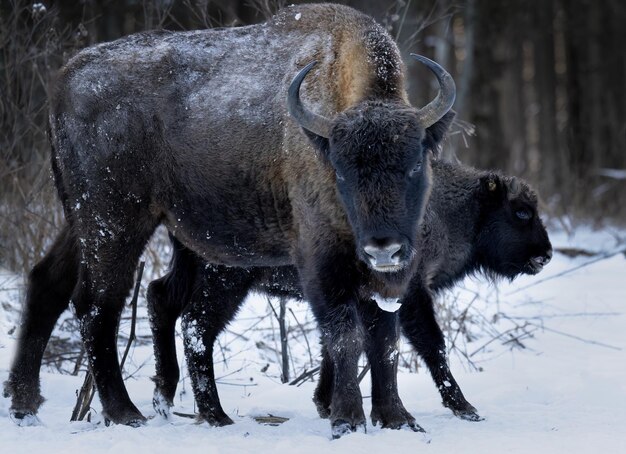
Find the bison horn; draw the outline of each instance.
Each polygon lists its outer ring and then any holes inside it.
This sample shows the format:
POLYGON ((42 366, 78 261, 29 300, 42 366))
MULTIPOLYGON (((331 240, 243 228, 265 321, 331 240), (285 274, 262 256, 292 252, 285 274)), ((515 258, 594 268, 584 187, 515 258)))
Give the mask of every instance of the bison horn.
POLYGON ((512 199, 518 196, 521 191, 521 187, 517 178, 513 177, 510 181, 508 185, 509 192, 509 198, 512 199))
POLYGON ((440 89, 435 99, 418 111, 418 116, 421 124, 426 128, 430 127, 443 117, 451 108, 455 100, 456 94, 456 88, 454 80, 451 76, 445 69, 435 62, 423 56, 412 53, 411 56, 415 59, 426 65, 433 73, 436 77, 440 85, 440 89))
POLYGON ((300 97, 300 87, 304 79, 308 73, 318 61, 312 61, 303 68, 295 77, 291 83, 288 92, 288 108, 290 113, 299 124, 303 128, 319 136, 326 138, 330 138, 331 122, 328 118, 315 113, 307 109, 302 103, 300 97))

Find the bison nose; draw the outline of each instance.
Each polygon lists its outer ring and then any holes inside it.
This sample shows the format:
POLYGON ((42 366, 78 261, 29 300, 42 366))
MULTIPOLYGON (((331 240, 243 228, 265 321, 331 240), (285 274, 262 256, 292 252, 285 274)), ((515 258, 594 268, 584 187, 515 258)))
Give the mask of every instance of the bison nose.
POLYGON ((552 249, 547 250, 545 254, 546 255, 534 257, 531 259, 536 263, 542 267, 548 264, 551 260, 553 253, 552 249))
POLYGON ((377 241, 377 245, 371 242, 364 247, 364 251, 373 267, 380 270, 391 270, 397 268, 400 264, 400 260, 402 245, 398 243, 394 242, 384 245, 379 245, 387 243, 387 241, 377 241))
POLYGON ((537 257, 533 259, 542 266, 546 266, 552 259, 552 249, 548 249, 545 255, 537 257))

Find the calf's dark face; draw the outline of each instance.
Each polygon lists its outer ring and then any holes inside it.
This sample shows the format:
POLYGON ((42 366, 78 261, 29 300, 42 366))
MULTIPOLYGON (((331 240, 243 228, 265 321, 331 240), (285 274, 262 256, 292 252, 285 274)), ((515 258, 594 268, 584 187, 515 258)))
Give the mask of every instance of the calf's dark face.
POLYGON ((514 178, 502 178, 495 175, 491 175, 481 179, 481 192, 483 199, 483 218, 478 246, 485 268, 498 274, 512 279, 521 274, 537 274, 552 258, 552 247, 546 229, 537 211, 537 199, 533 191, 524 183, 514 178))
POLYGON ((413 258, 418 230, 430 193, 431 181, 430 157, 448 128, 454 114, 448 113, 434 125, 426 129, 420 126, 415 109, 402 105, 377 102, 372 102, 344 112, 336 118, 325 153, 328 163, 335 170, 338 192, 354 234, 358 257, 374 271, 382 273, 394 273, 406 268, 413 258))

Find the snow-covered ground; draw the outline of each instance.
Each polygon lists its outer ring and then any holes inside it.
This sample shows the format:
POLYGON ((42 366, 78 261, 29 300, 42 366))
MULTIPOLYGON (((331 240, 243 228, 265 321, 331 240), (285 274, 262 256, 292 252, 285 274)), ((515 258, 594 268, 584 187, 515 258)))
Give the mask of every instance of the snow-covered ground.
MULTIPOLYGON (((318 418, 311 398, 315 383, 309 381, 298 387, 280 384, 278 368, 271 349, 256 349, 260 326, 272 324, 272 316, 252 327, 267 309, 266 297, 252 296, 231 331, 246 334, 246 339, 228 332, 221 340, 216 357, 220 379, 219 390, 224 408, 236 423, 231 427, 213 428, 176 415, 169 422, 154 416, 145 427, 136 429, 120 426, 105 427, 95 422, 68 422, 82 377, 42 371, 42 388, 47 400, 39 413, 43 426, 17 428, 8 417, 9 399, 0 398, 0 443, 3 452, 139 452, 229 453, 234 452, 311 453, 330 452, 417 452, 428 453, 479 452, 483 453, 528 452, 562 453, 623 452, 626 440, 623 422, 626 418, 626 257, 622 253, 598 260, 598 256, 570 258, 559 253, 541 274, 494 286, 478 280, 469 280, 453 294, 457 307, 472 306, 468 313, 495 321, 492 329, 503 333, 516 324, 534 336, 522 338, 523 348, 512 348, 515 343, 508 334, 488 344, 490 337, 479 332, 475 341, 463 345, 461 350, 471 356, 474 367, 460 354, 451 354, 452 369, 467 398, 486 419, 478 423, 461 421, 440 405, 440 399, 427 373, 399 372, 399 388, 405 405, 428 432, 426 436, 407 431, 383 430, 369 425, 367 434, 357 433, 331 442, 329 422, 318 418), (290 418, 278 427, 259 425, 250 417, 269 414, 290 418), (558 274, 594 260, 598 261, 563 275, 558 274)), ((0 272, 0 376, 0 381, 6 380, 15 338, 16 314, 5 307, 19 297, 19 279, 0 272)), ((150 344, 133 350, 129 370, 133 376, 126 381, 132 398, 146 416, 155 415, 151 405, 153 364, 150 344)), ((578 247, 607 254, 625 247, 626 232, 579 229, 573 237, 554 231, 551 236, 554 247, 578 247)), ((193 413, 193 397, 187 380, 178 387, 187 391, 178 397, 176 411, 193 413)), ((308 318, 306 305, 293 303, 289 305, 301 321, 308 318)), ((309 361, 307 352, 298 345, 293 352, 301 366, 309 361)), ((369 413, 369 377, 362 382, 365 410, 369 413)), ((316 349, 317 339, 310 332, 311 349, 316 349)), ((522 331, 510 331, 517 337, 522 331)))

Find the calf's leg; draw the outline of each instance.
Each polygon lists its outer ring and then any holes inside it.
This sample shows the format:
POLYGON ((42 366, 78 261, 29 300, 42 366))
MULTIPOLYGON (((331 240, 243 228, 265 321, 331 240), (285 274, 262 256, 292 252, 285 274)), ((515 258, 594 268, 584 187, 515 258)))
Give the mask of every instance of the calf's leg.
POLYGON ((432 295, 427 290, 417 287, 412 287, 405 298, 399 312, 401 328, 403 333, 424 361, 442 397, 442 403, 445 407, 450 408, 457 417, 470 421, 478 421, 482 420, 477 411, 465 398, 449 367, 446 352, 444 336, 435 318, 432 295))
POLYGON ((191 301, 183 313, 182 320, 185 354, 199 414, 199 419, 205 421, 214 426, 221 426, 233 424, 222 408, 216 386, 213 357, 214 345, 217 338, 242 305, 255 279, 256 269, 229 268, 222 266, 205 267, 199 266, 198 285, 191 297, 191 301))
POLYGON ((197 274, 201 268, 197 256, 180 244, 175 238, 171 237, 173 249, 173 255, 169 272, 164 276, 150 283, 147 293, 147 304, 154 348, 156 373, 153 378, 155 385, 153 404, 155 411, 165 417, 169 417, 169 410, 173 405, 174 397, 180 374, 176 353, 175 332, 176 321, 189 302, 197 274))
POLYGON ((63 311, 68 307, 71 295, 76 284, 78 272, 78 252, 75 239, 70 231, 70 227, 66 225, 62 230, 46 255, 32 270, 29 276, 26 301, 22 313, 15 356, 4 390, 5 397, 12 397, 10 412, 13 419, 20 425, 38 422, 35 416, 44 399, 40 392, 40 368, 45 349, 55 324, 63 311))
POLYGON ((153 378, 155 385, 153 404, 155 411, 165 417, 169 417, 169 410, 173 405, 175 393, 180 374, 176 353, 175 336, 175 324, 182 311, 182 301, 169 298, 167 283, 169 274, 150 283, 147 293, 147 303, 154 348, 156 374, 153 378))
POLYGON ((214 342, 242 305, 254 281, 258 271, 220 266, 207 266, 200 258, 173 239, 174 254, 170 271, 166 276, 152 283, 149 288, 148 301, 156 361, 155 396, 153 403, 157 412, 167 416, 172 405, 179 375, 175 346, 175 322, 181 311, 185 354, 200 418, 215 426, 222 426, 234 423, 222 409, 215 381, 213 358, 214 342))
POLYGON ((322 343, 321 353, 322 359, 320 365, 320 370, 318 383, 314 392, 313 402, 315 403, 319 417, 326 419, 330 417, 331 409, 332 396, 334 389, 334 367, 326 346, 322 343))

